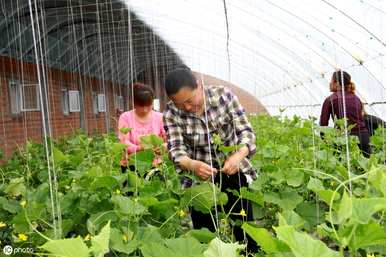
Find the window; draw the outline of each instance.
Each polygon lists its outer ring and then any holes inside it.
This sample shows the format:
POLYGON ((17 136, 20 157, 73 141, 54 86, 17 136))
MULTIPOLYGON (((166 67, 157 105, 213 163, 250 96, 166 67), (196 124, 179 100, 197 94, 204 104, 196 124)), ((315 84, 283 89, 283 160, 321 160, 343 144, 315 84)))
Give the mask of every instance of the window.
POLYGON ((74 90, 70 90, 68 91, 69 99, 69 111, 72 112, 80 112, 80 102, 79 91, 74 90))
POLYGON ((98 96, 97 92, 93 91, 92 92, 92 107, 93 115, 97 115, 99 113, 98 108, 98 96))
POLYGON ((17 115, 22 112, 31 111, 40 111, 38 84, 22 84, 16 81, 10 81, 9 84, 9 94, 10 110, 12 115, 17 115))
POLYGON ((106 110, 105 95, 103 94, 98 94, 98 111, 101 112, 105 112, 106 110))
POLYGON ((67 114, 68 116, 70 111, 69 108, 69 92, 67 88, 62 88, 61 91, 61 101, 63 114, 67 116, 67 114))
POLYGON ((9 96, 10 110, 12 115, 17 115, 21 113, 21 105, 20 90, 20 86, 18 83, 14 82, 10 82, 9 85, 9 96))
POLYGON ((116 94, 115 101, 115 108, 121 111, 125 110, 124 109, 124 100, 123 96, 117 95, 116 94))
POLYGON ((21 87, 21 100, 22 106, 21 110, 24 111, 35 111, 39 110, 39 101, 38 84, 22 84, 21 87))

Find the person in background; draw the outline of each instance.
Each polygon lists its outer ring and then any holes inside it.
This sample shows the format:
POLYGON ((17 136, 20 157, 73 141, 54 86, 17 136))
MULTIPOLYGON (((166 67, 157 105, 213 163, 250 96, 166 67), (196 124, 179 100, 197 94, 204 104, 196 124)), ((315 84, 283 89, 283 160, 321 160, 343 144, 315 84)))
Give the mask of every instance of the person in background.
POLYGON ((328 126, 330 116, 335 122, 335 119, 340 119, 344 118, 343 95, 344 95, 346 114, 348 126, 353 125, 350 134, 358 137, 360 142, 359 147, 365 157, 369 157, 370 153, 369 137, 369 133, 366 127, 362 113, 363 107, 361 100, 355 94, 355 85, 351 80, 351 76, 345 71, 338 70, 333 73, 330 84, 330 91, 333 93, 325 99, 323 103, 320 118, 320 126, 328 126))
POLYGON ((364 121, 369 132, 369 135, 370 137, 374 135, 375 131, 381 126, 385 128, 386 127, 386 123, 380 118, 376 116, 365 113, 364 116, 364 121))
MULTIPOLYGON (((120 142, 126 145, 127 147, 125 156, 121 159, 121 166, 122 172, 126 172, 127 168, 127 161, 130 157, 131 154, 141 150, 140 137, 147 135, 154 134, 165 139, 165 133, 163 123, 163 117, 162 113, 153 110, 153 103, 154 95, 153 91, 149 86, 139 83, 135 83, 133 86, 134 109, 123 113, 120 115, 118 123, 118 135, 120 142)), ((136 167, 128 167, 133 171, 136 167)), ((157 164, 156 158, 152 165, 157 164)))
MULTIPOLYGON (((250 202, 244 199, 240 200, 226 189, 239 191, 241 187, 248 187, 248 180, 256 178, 256 173, 249 159, 256 152, 255 135, 245 113, 244 109, 239 102, 237 97, 227 88, 219 86, 206 86, 196 79, 191 70, 185 66, 181 66, 168 73, 165 80, 165 86, 166 92, 171 101, 167 103, 164 113, 164 124, 167 137, 167 145, 170 157, 179 172, 191 172, 203 181, 213 179, 215 183, 219 185, 220 177, 222 181, 220 190, 228 195, 228 202, 224 207, 226 214, 230 211, 237 214, 229 215, 235 220, 253 220, 252 208, 250 202), (240 148, 229 155, 224 157, 225 161, 221 167, 216 161, 216 156, 213 138, 215 134, 219 136, 226 146, 240 145, 240 148)), ((215 232, 215 227, 210 214, 205 214, 192 208, 191 215, 194 229, 206 228, 215 232)), ((236 240, 243 241, 244 237, 243 229, 234 225, 233 230, 236 240)), ((254 241, 247 236, 249 250, 256 251, 257 247, 254 241)))

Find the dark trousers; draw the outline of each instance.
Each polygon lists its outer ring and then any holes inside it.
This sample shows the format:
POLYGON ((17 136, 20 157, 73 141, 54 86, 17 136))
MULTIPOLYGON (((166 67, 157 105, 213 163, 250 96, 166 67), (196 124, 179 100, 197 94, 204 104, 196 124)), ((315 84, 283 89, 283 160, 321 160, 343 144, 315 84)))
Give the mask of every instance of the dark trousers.
MULTIPOLYGON (((227 189, 233 189, 238 191, 242 187, 248 187, 245 175, 237 173, 230 176, 221 173, 222 179, 221 191, 227 194, 228 198, 228 202, 224 207, 225 212, 228 213, 230 209, 232 213, 239 213, 243 208, 247 215, 244 219, 247 221, 253 221, 253 216, 252 207, 250 201, 243 199, 237 199, 240 198, 227 191, 227 189), (237 200, 239 200, 235 205, 232 210, 231 209, 232 207, 237 200)), ((205 214, 192 208, 191 211, 191 216, 193 224, 194 229, 207 228, 211 231, 215 233, 215 228, 210 214, 205 214)), ((242 228, 238 226, 233 226, 233 233, 237 241, 244 241, 244 234, 242 228)), ((248 251, 253 252, 258 252, 258 247, 255 241, 246 234, 246 238, 248 242, 247 247, 248 251)), ((242 220, 244 218, 240 215, 229 215, 234 220, 242 220)), ((220 173, 215 178, 215 183, 219 186, 220 178, 220 173)), ((218 210, 222 210, 220 206, 217 206, 218 210)))
POLYGON ((369 132, 365 131, 367 132, 355 132, 350 134, 358 137, 360 143, 358 145, 363 155, 368 159, 371 153, 370 143, 369 136, 369 132))

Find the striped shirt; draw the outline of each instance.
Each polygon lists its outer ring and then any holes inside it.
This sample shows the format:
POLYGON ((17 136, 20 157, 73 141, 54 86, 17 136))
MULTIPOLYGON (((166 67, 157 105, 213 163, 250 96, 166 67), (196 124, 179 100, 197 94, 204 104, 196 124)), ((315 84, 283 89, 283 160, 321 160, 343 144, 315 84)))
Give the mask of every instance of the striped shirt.
POLYGON ((167 143, 171 159, 177 166, 177 170, 182 171, 178 166, 180 157, 186 156, 192 159, 202 161, 217 168, 215 162, 215 156, 224 157, 222 153, 215 151, 213 143, 213 135, 216 134, 220 136, 225 146, 242 145, 246 145, 249 150, 248 158, 244 158, 240 164, 240 171, 251 176, 252 179, 256 178, 256 173, 251 164, 249 158, 256 152, 255 135, 245 113, 244 109, 240 104, 237 97, 229 89, 219 86, 204 86, 206 105, 206 114, 204 113, 199 116, 194 113, 190 113, 177 108, 172 101, 167 103, 163 118, 164 120, 164 126, 167 136, 167 143))

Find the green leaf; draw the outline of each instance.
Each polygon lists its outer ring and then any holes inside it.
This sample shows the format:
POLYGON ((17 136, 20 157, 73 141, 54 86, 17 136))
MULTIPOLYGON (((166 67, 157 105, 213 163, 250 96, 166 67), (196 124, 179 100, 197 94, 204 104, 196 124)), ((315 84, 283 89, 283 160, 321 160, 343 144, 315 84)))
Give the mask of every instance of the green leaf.
POLYGON ((118 220, 119 218, 115 212, 111 211, 105 211, 94 214, 92 214, 88 219, 86 225, 87 223, 87 228, 89 233, 93 235, 96 234, 96 231, 99 231, 103 225, 105 225, 107 222, 112 221, 113 222, 118 220))
POLYGON ((96 190, 99 188, 105 188, 111 190, 119 186, 117 179, 111 176, 104 176, 102 177, 98 177, 91 185, 92 190, 96 190))
POLYGON ((175 253, 170 249, 163 245, 164 244, 152 242, 147 242, 149 243, 144 244, 140 247, 143 257, 178 257, 177 254, 178 253, 175 253))
POLYGON ((247 223, 243 223, 242 227, 247 234, 267 253, 273 253, 284 252, 289 251, 288 247, 281 242, 275 238, 264 228, 259 228, 254 226, 247 223))
POLYGON ((189 257, 195 257, 202 256, 203 251, 207 248, 199 243, 195 238, 188 237, 186 238, 179 238, 169 239, 165 241, 167 247, 180 256, 189 257))
POLYGON ((149 134, 151 135, 141 136, 140 139, 140 143, 144 150, 145 149, 153 149, 162 146, 164 142, 163 139, 154 134, 149 134))
POLYGON ((379 245, 380 246, 385 246, 386 244, 386 232, 384 228, 377 223, 370 223, 372 224, 368 224, 362 225, 363 224, 358 225, 355 231, 355 234, 352 239, 352 243, 350 244, 353 249, 357 249, 366 247, 379 245))
POLYGON ((242 198, 249 200, 258 204, 261 206, 264 206, 264 197, 263 193, 259 192, 252 192, 247 189, 249 188, 243 187, 240 190, 240 191, 242 198))
POLYGON ((118 156, 119 158, 121 153, 122 155, 122 151, 123 153, 126 147, 126 145, 121 143, 114 143, 113 145, 112 143, 111 151, 113 152, 109 153, 113 156, 118 156))
POLYGON ((221 145, 220 147, 219 145, 219 150, 225 154, 227 154, 235 151, 243 147, 245 145, 237 145, 227 146, 221 145))
POLYGON ((89 255, 89 250, 87 246, 80 237, 75 238, 49 241, 40 247, 41 248, 47 251, 53 255, 53 256, 68 257, 88 257, 89 255))
POLYGON ((370 219, 371 219, 373 214, 379 211, 385 211, 386 209, 386 198, 367 198, 359 199, 353 198, 352 201, 352 216, 351 218, 359 223, 364 224, 365 224, 369 223, 370 219))
POLYGON ((210 231, 206 228, 202 228, 198 230, 196 229, 190 230, 184 235, 186 236, 195 238, 202 243, 208 243, 216 237, 216 235, 212 232, 210 231))
POLYGON ((298 187, 303 184, 304 177, 304 173, 298 170, 295 169, 285 170, 286 183, 290 186, 294 187, 298 187))
POLYGON ((137 240, 135 239, 132 240, 128 242, 124 242, 123 237, 123 233, 119 230, 115 228, 111 228, 110 235, 110 243, 111 249, 120 252, 128 254, 130 254, 136 250, 139 244, 137 240))
POLYGON ((138 171, 141 175, 144 175, 144 173, 152 168, 152 162, 155 156, 152 150, 145 150, 134 153, 130 156, 129 165, 134 165, 138 171))
POLYGON ((4 191, 9 195, 12 196, 16 196, 25 195, 26 189, 24 180, 21 176, 20 178, 17 178, 11 179, 8 185, 4 191))
POLYGON ((68 156, 67 156, 61 151, 57 148, 55 147, 53 147, 53 155, 55 163, 56 164, 60 164, 69 160, 68 156))
POLYGON ((21 208, 19 201, 14 200, 12 199, 8 200, 5 198, 1 197, 0 201, 0 205, 2 205, 2 208, 7 211, 13 214, 15 214, 19 212, 21 208))
POLYGON ((322 200, 329 205, 331 205, 330 204, 332 197, 334 196, 334 200, 335 201, 339 200, 340 199, 340 195, 337 191, 335 194, 335 197, 334 194, 334 191, 329 189, 328 189, 326 190, 319 190, 317 193, 321 200, 322 200))
POLYGON ((386 196, 386 173, 382 168, 378 168, 372 167, 370 170, 368 179, 371 184, 385 196, 386 196))
POLYGON ((318 207, 319 203, 308 202, 304 202, 299 204, 295 210, 307 223, 306 226, 307 224, 308 229, 310 229, 318 224, 323 223, 325 219, 325 212, 321 206, 318 207))
POLYGON ((269 192, 265 194, 264 193, 264 198, 265 202, 273 203, 278 205, 284 210, 290 210, 294 209, 297 205, 303 201, 303 199, 295 190, 289 189, 285 189, 284 191, 276 193, 274 192, 269 192))
POLYGON ((220 257, 218 256, 225 257, 236 257, 238 256, 237 251, 245 248, 245 245, 241 245, 237 243, 225 243, 216 237, 216 238, 211 241, 208 248, 204 253, 204 257, 220 257))
POLYGON ((129 198, 124 196, 119 195, 115 195, 111 198, 113 203, 116 207, 116 209, 119 213, 123 215, 134 216, 138 216, 142 215, 147 214, 147 208, 138 202, 136 202, 129 198))
POLYGON ((323 190, 325 189, 322 182, 318 179, 311 177, 307 185, 307 189, 308 189, 314 192, 319 192, 317 191, 323 190))
POLYGON ((184 201, 188 203, 190 202, 195 210, 200 211, 204 213, 209 213, 212 208, 215 204, 214 195, 216 198, 216 204, 226 204, 227 200, 227 195, 221 192, 217 186, 213 186, 211 183, 205 182, 204 183, 192 187, 187 190, 184 196, 184 201))
POLYGON ((339 207, 337 215, 337 221, 336 219, 337 224, 340 224, 350 217, 352 214, 352 199, 348 196, 346 192, 344 191, 341 202, 339 205, 339 207))
POLYGON ((24 232, 29 230, 30 228, 29 224, 26 218, 26 214, 24 208, 22 211, 15 215, 11 221, 11 222, 13 225, 14 232, 20 233, 24 233, 24 232))
POLYGON ((321 237, 329 237, 334 239, 336 238, 334 232, 334 230, 325 223, 324 223, 317 226, 317 234, 321 237))
POLYGON ((126 134, 132 130, 132 128, 123 127, 118 130, 121 132, 121 133, 126 135, 126 134))
POLYGON ((290 248, 295 257, 339 257, 339 253, 330 249, 322 242, 318 240, 313 239, 312 237, 305 233, 301 233, 296 231, 293 226, 282 226, 278 227, 274 227, 275 230, 279 239, 286 243, 290 248))
POLYGON ((94 254, 95 257, 102 257, 107 253, 109 252, 110 229, 110 220, 102 229, 100 233, 96 236, 91 239, 91 243, 92 245, 90 249, 94 254))
POLYGON ((286 210, 288 211, 284 211, 281 213, 283 218, 284 218, 287 224, 296 227, 294 228, 299 228, 303 226, 305 222, 295 211, 291 210, 286 210))
POLYGON ((140 244, 146 244, 149 242, 153 242, 162 243, 164 240, 161 235, 160 233, 160 229, 157 227, 152 226, 149 226, 145 227, 140 227, 137 235, 137 239, 142 243, 140 244))

